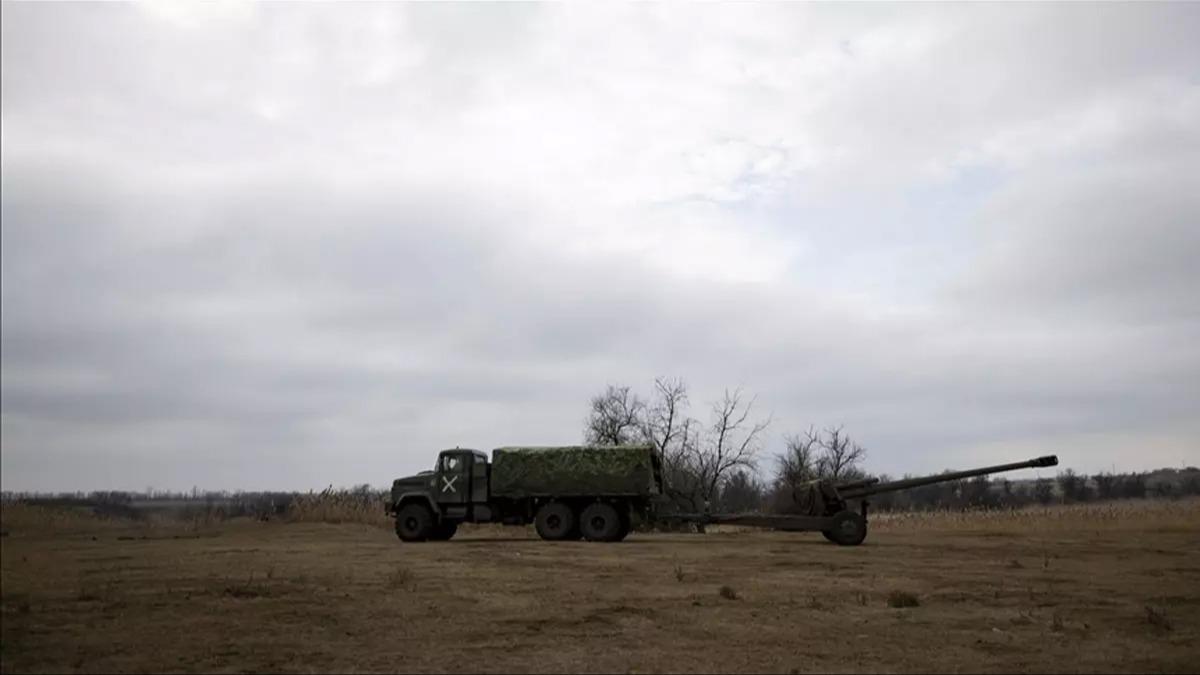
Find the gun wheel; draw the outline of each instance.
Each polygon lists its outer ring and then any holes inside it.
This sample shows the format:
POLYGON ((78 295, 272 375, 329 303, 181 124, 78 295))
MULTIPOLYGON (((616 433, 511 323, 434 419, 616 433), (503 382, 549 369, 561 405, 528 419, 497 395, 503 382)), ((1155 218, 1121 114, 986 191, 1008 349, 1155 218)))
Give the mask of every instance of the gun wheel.
POLYGON ((850 511, 843 510, 834 515, 832 528, 823 532, 825 537, 836 544, 844 546, 853 546, 861 544, 867 533, 866 519, 860 514, 850 511))

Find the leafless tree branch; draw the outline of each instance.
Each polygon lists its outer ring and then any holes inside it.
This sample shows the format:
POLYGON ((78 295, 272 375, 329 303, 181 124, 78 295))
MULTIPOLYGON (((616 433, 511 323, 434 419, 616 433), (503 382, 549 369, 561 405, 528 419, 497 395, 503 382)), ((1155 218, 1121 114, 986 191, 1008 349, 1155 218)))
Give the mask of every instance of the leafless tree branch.
POLYGON ((585 436, 588 443, 603 445, 619 445, 640 440, 645 406, 644 402, 631 392, 629 386, 620 386, 608 385, 604 393, 592 398, 590 404, 591 408, 586 423, 585 436))

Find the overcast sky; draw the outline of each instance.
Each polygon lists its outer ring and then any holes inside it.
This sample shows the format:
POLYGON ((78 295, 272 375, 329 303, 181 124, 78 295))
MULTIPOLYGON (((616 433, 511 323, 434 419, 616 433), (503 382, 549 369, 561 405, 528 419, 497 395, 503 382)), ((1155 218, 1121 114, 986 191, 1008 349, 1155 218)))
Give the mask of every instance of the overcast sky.
POLYGON ((2 22, 2 487, 6 490, 316 488, 389 481, 430 466, 439 448, 580 443, 589 397, 614 382, 649 393, 656 375, 683 377, 700 420, 724 387, 742 387, 773 420, 764 441, 764 469, 786 433, 838 423, 869 450, 868 470, 923 472, 1058 453, 1064 465, 1092 473, 1200 463, 1200 4, 722 5, 4 4, 2 22))

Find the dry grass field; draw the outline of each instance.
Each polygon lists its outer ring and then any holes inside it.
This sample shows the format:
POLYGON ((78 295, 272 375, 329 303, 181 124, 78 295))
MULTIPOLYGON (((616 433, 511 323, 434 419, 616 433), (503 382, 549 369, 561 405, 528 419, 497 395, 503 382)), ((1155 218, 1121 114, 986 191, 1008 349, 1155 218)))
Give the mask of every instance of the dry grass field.
POLYGON ((521 528, 463 528, 451 542, 404 546, 379 525, 263 522, 128 523, 5 505, 2 512, 2 672, 331 672, 426 671, 453 672, 1195 672, 1200 666, 1200 501, 1185 500, 1051 508, 1014 513, 877 517, 865 544, 854 549, 828 545, 820 535, 727 530, 702 534, 635 534, 622 544, 546 543, 521 528))

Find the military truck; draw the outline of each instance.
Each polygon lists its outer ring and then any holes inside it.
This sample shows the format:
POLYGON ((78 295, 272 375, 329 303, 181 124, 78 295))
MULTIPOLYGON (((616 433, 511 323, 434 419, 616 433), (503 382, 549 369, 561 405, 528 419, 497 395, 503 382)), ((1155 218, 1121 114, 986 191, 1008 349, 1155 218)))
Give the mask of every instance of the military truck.
POLYGON ((394 481, 388 510, 396 515, 396 533, 402 541, 449 540, 460 523, 500 523, 512 525, 534 524, 539 535, 546 540, 620 541, 628 534, 636 517, 649 518, 653 509, 652 502, 663 494, 661 460, 652 445, 609 446, 504 447, 493 450, 490 463, 485 453, 471 449, 444 450, 439 455, 434 469, 394 481))
POLYGON ((686 513, 671 512, 664 492, 661 460, 653 445, 615 446, 509 447, 494 449, 490 463, 485 453, 468 449, 442 450, 434 469, 394 481, 387 510, 396 517, 396 533, 403 541, 449 540, 462 522, 526 525, 532 522, 542 539, 559 541, 583 538, 590 541, 613 542, 625 539, 635 519, 665 523, 730 524, 788 531, 821 532, 830 542, 847 546, 860 545, 867 533, 868 496, 1018 469, 1056 466, 1059 459, 1051 455, 1024 461, 884 483, 875 478, 841 483, 825 479, 813 480, 793 491, 799 512, 787 515, 686 513))

